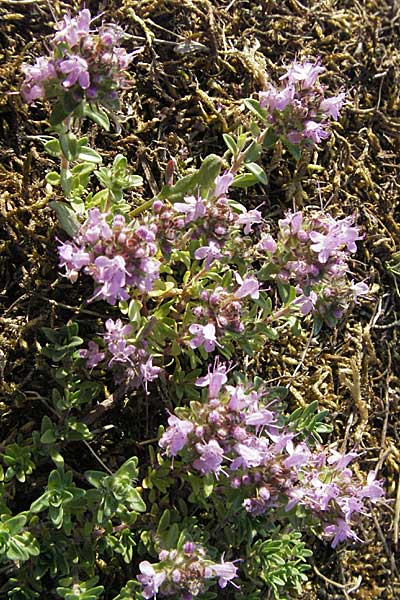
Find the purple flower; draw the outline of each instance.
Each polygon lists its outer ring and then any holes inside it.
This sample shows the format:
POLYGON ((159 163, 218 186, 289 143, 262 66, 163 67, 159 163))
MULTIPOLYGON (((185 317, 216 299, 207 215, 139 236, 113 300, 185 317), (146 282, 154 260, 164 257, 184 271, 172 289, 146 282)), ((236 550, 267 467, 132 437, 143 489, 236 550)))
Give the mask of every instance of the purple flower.
POLYGON ((214 241, 210 241, 208 245, 200 247, 195 251, 194 255, 197 261, 206 258, 204 267, 208 270, 214 260, 218 260, 223 256, 220 250, 220 246, 214 241))
POLYGON ((270 85, 268 90, 266 91, 259 92, 259 99, 261 108, 267 108, 271 113, 275 110, 282 111, 291 103, 294 98, 295 93, 295 89, 293 85, 289 85, 281 90, 279 90, 272 85, 270 85))
POLYGON ((300 83, 303 90, 313 87, 317 80, 320 74, 324 72, 325 68, 320 65, 320 61, 317 61, 313 63, 306 61, 300 63, 298 62, 293 62, 289 67, 286 74, 280 78, 281 80, 288 79, 289 84, 294 84, 300 83))
POLYGON ((199 346, 203 346, 206 352, 210 352, 214 351, 217 342, 216 337, 216 333, 215 324, 209 323, 204 326, 197 324, 192 324, 189 328, 189 332, 195 336, 195 337, 190 340, 190 348, 198 348, 199 346))
POLYGON ((107 319, 105 323, 107 333, 104 334, 104 338, 107 343, 112 342, 116 342, 121 339, 123 339, 127 336, 132 332, 132 326, 129 324, 124 325, 122 321, 118 318, 115 322, 111 319, 107 319))
POLYGON ((166 578, 166 574, 162 571, 158 573, 155 571, 153 565, 147 561, 143 561, 139 564, 139 568, 142 574, 137 576, 137 580, 143 585, 142 596, 147 600, 156 597, 160 587, 166 578))
POLYGON ((305 122, 303 133, 303 137, 312 139, 317 145, 324 139, 330 138, 330 134, 325 128, 326 124, 322 123, 318 123, 314 121, 310 120, 305 122))
POLYGON ((129 65, 132 61, 134 56, 140 52, 142 52, 143 48, 140 48, 128 54, 125 48, 120 47, 116 47, 118 48, 114 48, 114 52, 113 52, 115 60, 117 64, 116 65, 119 70, 125 70, 129 65))
POLYGON ((311 231, 309 235, 310 238, 313 243, 310 247, 312 251, 318 253, 318 259, 320 263, 325 264, 328 260, 331 255, 337 250, 339 245, 339 241, 337 235, 333 232, 329 232, 328 234, 324 234, 316 231, 311 231))
POLYGON ((228 582, 232 583, 236 587, 239 589, 232 581, 237 575, 237 568, 233 562, 225 562, 222 555, 220 564, 213 564, 209 566, 209 567, 218 578, 218 583, 221 588, 225 588, 228 582))
POLYGON ((278 222, 280 228, 284 230, 289 228, 290 234, 295 235, 299 233, 301 229, 303 221, 303 214, 299 211, 292 214, 290 211, 285 214, 285 219, 280 219, 278 222))
POLYGON ((239 443, 235 444, 234 449, 238 456, 230 465, 230 470, 235 470, 239 468, 247 469, 248 468, 256 467, 262 464, 265 457, 265 449, 258 447, 257 438, 250 436, 246 443, 239 443))
POLYGON ((312 290, 309 295, 302 294, 294 301, 294 305, 298 306, 302 314, 305 315, 309 314, 314 308, 318 299, 317 294, 312 290))
POLYGON ((66 88, 70 88, 77 82, 82 89, 88 89, 90 85, 90 80, 87 61, 83 58, 78 56, 73 56, 68 59, 61 62, 58 67, 61 72, 68 75, 62 84, 66 88))
POLYGON ((263 250, 269 252, 272 254, 276 253, 277 248, 277 244, 273 237, 269 234, 265 234, 261 239, 258 245, 258 249, 263 250))
POLYGON ((125 339, 120 339, 114 342, 110 342, 108 345, 108 349, 112 355, 112 357, 107 365, 111 366, 114 362, 127 363, 133 364, 131 357, 134 354, 136 354, 137 349, 134 345, 128 344, 125 339))
POLYGON ((247 235, 252 231, 252 225, 257 223, 261 223, 262 219, 261 212, 255 209, 241 213, 236 222, 236 223, 240 225, 244 225, 244 234, 247 235))
POLYGON ((259 299, 259 283, 255 277, 248 277, 247 275, 243 281, 240 275, 236 272, 235 277, 240 286, 235 293, 235 297, 241 299, 249 295, 253 299, 259 299))
POLYGON ((52 61, 44 57, 38 57, 34 65, 33 66, 25 64, 22 65, 22 71, 26 76, 21 88, 21 91, 25 101, 30 103, 39 98, 45 97, 45 89, 44 84, 53 79, 57 78, 57 73, 52 61))
POLYGON ((348 464, 358 456, 358 453, 354 452, 345 453, 345 454, 338 452, 335 450, 331 450, 331 456, 327 460, 328 465, 334 465, 334 467, 338 472, 346 468, 348 464))
POLYGON ((58 251, 60 259, 59 266, 61 267, 65 267, 66 271, 66 275, 73 284, 77 280, 79 271, 84 267, 90 264, 92 260, 91 255, 75 244, 68 241, 58 246, 58 251))
POLYGON ((305 443, 300 443, 295 447, 290 440, 286 446, 286 449, 290 456, 283 461, 283 464, 288 468, 303 466, 309 462, 311 455, 311 453, 308 447, 305 443))
POLYGON ((234 178, 233 174, 228 172, 221 176, 217 176, 215 180, 215 188, 213 194, 216 198, 224 197, 228 189, 232 183, 234 178))
POLYGON ((323 100, 319 106, 319 110, 328 116, 331 116, 334 120, 338 120, 339 111, 342 107, 344 103, 346 94, 343 92, 336 96, 329 98, 323 100))
POLYGON ((333 538, 332 545, 331 543, 332 548, 336 548, 337 544, 347 539, 353 539, 360 542, 362 541, 357 536, 351 529, 344 519, 337 518, 336 524, 328 525, 324 528, 324 533, 328 536, 333 538))
POLYGON ((78 44, 81 39, 89 34, 89 30, 91 18, 90 10, 85 9, 80 11, 76 17, 72 18, 68 15, 64 16, 64 22, 60 21, 57 25, 58 32, 54 35, 54 42, 64 42, 71 48, 78 44))
POLYGON ((161 368, 152 364, 153 358, 152 356, 149 356, 145 362, 141 363, 139 369, 140 369, 140 373, 144 382, 151 382, 158 378, 159 374, 162 370, 161 368))
POLYGON ((208 398, 213 399, 217 398, 222 387, 227 381, 227 367, 224 363, 220 364, 219 361, 219 357, 216 357, 213 368, 209 366, 207 375, 197 379, 195 383, 198 386, 203 387, 208 386, 208 398))
POLYGON ((193 466, 203 474, 213 473, 217 476, 220 471, 223 460, 223 450, 216 440, 211 440, 207 443, 197 443, 195 447, 200 457, 193 461, 193 466))
POLYGON ((187 420, 182 420, 172 415, 168 419, 169 426, 162 436, 159 442, 159 446, 167 451, 168 454, 175 457, 181 449, 188 443, 188 436, 193 430, 194 424, 187 420))
POLYGON ((366 485, 359 490, 357 494, 359 498, 363 498, 368 497, 373 503, 380 497, 384 496, 384 491, 382 488, 382 480, 378 481, 376 480, 376 476, 374 471, 370 471, 367 477, 367 481, 366 485))
POLYGON ((104 299, 110 304, 114 305, 118 299, 126 300, 130 297, 125 288, 126 284, 126 276, 127 272, 124 258, 118 255, 113 258, 109 258, 105 256, 99 256, 94 262, 94 267, 92 274, 95 281, 101 285, 97 287, 91 300, 98 299, 104 299))
POLYGON ((359 231, 357 227, 352 227, 353 223, 353 217, 350 216, 340 220, 336 221, 333 218, 330 230, 331 233, 337 236, 338 242, 341 245, 345 245, 349 252, 356 252, 357 247, 355 242, 364 238, 359 235, 359 231))
POLYGON ((185 214, 185 224, 192 222, 204 217, 206 213, 206 208, 203 201, 201 197, 190 196, 184 198, 185 203, 174 203, 174 209, 185 214))
POLYGON ((246 425, 254 426, 258 427, 272 424, 276 421, 276 417, 275 417, 274 413, 266 409, 260 409, 260 410, 252 412, 245 417, 245 421, 246 425))
POLYGON ((91 244, 95 244, 99 241, 109 241, 112 237, 113 233, 111 228, 106 221, 107 213, 103 213, 97 208, 89 210, 88 220, 84 224, 82 228, 82 236, 85 241, 91 244))
POLYGON ((88 349, 82 349, 78 352, 80 357, 86 359, 86 365, 88 369, 92 369, 96 367, 105 357, 105 353, 99 351, 99 347, 94 341, 89 341, 88 345, 88 349))

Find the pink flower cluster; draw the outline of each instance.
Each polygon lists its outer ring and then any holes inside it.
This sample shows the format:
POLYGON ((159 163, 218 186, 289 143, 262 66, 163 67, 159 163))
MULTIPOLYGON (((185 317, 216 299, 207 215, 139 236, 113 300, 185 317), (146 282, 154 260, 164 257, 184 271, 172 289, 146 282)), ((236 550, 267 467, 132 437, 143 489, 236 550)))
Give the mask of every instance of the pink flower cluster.
POLYGON ((259 98, 260 106, 268 111, 269 115, 268 119, 273 127, 275 134, 282 137, 292 144, 298 145, 304 142, 310 144, 318 144, 323 140, 329 137, 329 117, 337 121, 341 109, 345 101, 345 93, 340 93, 336 96, 325 98, 325 86, 318 83, 318 78, 325 70, 318 61, 313 63, 308 61, 300 62, 295 61, 287 68, 287 72, 281 77, 282 85, 278 88, 271 84, 267 90, 259 92, 259 98))
MULTIPOLYGON (((156 200, 153 205, 153 210, 158 218, 159 235, 164 251, 170 253, 173 248, 186 248, 188 243, 193 240, 199 240, 201 245, 194 252, 195 260, 204 261, 204 267, 207 271, 214 262, 225 257, 224 246, 231 238, 233 229, 237 229, 242 227, 245 235, 249 234, 252 230, 252 225, 261 222, 261 213, 257 210, 246 211, 243 206, 243 214, 239 215, 233 210, 228 201, 227 194, 235 176, 228 172, 216 177, 214 186, 206 198, 199 196, 185 196, 182 201, 171 204, 156 200)), ((236 240, 240 246, 241 240, 239 235, 236 240)))
POLYGON ((207 375, 197 380, 197 385, 208 388, 208 400, 204 403, 191 403, 191 409, 180 409, 179 416, 169 416, 169 426, 158 443, 170 457, 183 456, 185 465, 190 464, 193 469, 202 475, 212 474, 220 480, 219 488, 223 489, 224 483, 237 491, 243 499, 243 508, 255 516, 275 507, 285 506, 287 511, 297 504, 301 505, 317 518, 316 522, 322 527, 322 534, 332 541, 333 546, 347 538, 357 539, 351 527, 354 516, 367 510, 363 500, 370 499, 373 503, 383 495, 382 482, 377 481, 371 472, 365 485, 355 479, 348 465, 356 453, 342 454, 333 451, 327 452, 321 448, 311 448, 305 440, 297 440, 298 434, 287 425, 283 425, 281 415, 272 409, 272 402, 265 404, 264 399, 267 395, 267 390, 263 389, 257 391, 250 387, 227 385, 228 366, 216 361, 213 368, 209 368, 207 375))
POLYGON ((119 89, 125 86, 124 71, 132 60, 135 52, 128 54, 125 49, 118 45, 123 35, 122 29, 114 25, 103 25, 97 29, 91 29, 92 20, 89 9, 84 9, 75 17, 66 16, 56 26, 57 31, 50 43, 51 53, 49 57, 39 57, 34 65, 24 64, 22 68, 25 78, 21 90, 25 101, 30 103, 40 98, 49 98, 58 97, 65 91, 72 90, 77 103, 85 96, 88 100, 108 106, 115 106, 119 89))
POLYGON ((204 591, 207 580, 218 577, 218 583, 221 588, 225 588, 228 582, 237 587, 232 580, 236 577, 238 568, 231 562, 225 562, 222 557, 221 563, 215 563, 208 559, 204 547, 191 541, 186 541, 181 549, 163 550, 159 553, 159 560, 158 564, 152 564, 147 561, 142 561, 139 565, 141 574, 136 577, 142 586, 142 596, 146 599, 156 598, 159 593, 162 597, 177 595, 183 600, 191 600, 204 591))
POLYGON ((279 269, 278 278, 283 282, 289 282, 295 286, 297 294, 295 302, 303 316, 310 313, 317 314, 331 326, 335 325, 350 301, 356 301, 358 297, 368 293, 368 286, 363 282, 356 284, 347 278, 349 268, 348 263, 350 255, 357 250, 356 241, 363 239, 351 216, 340 219, 335 219, 327 213, 321 211, 312 213, 292 212, 288 211, 284 219, 279 220, 279 230, 276 242, 271 236, 264 237, 259 244, 259 250, 268 252, 273 262, 279 269))
POLYGON ((217 338, 223 336, 225 331, 229 330, 238 333, 244 333, 245 326, 241 319, 244 308, 244 299, 248 297, 256 300, 259 296, 259 283, 254 275, 247 275, 243 281, 239 274, 235 274, 239 285, 236 290, 229 291, 220 286, 216 286, 212 291, 203 290, 200 295, 200 301, 192 310, 194 317, 206 324, 195 323, 189 327, 189 331, 192 336, 190 343, 190 347, 195 348, 202 346, 206 352, 213 352, 217 343, 217 338))
POLYGON ((113 370, 114 378, 118 385, 124 385, 130 388, 138 388, 142 386, 147 392, 147 384, 156 379, 161 371, 161 368, 152 364, 153 357, 148 355, 143 347, 139 347, 130 341, 130 337, 132 333, 132 326, 129 324, 124 325, 120 319, 114 320, 108 319, 105 324, 106 332, 103 337, 107 347, 102 352, 97 343, 90 341, 87 349, 80 349, 79 356, 85 359, 87 368, 92 369, 96 367, 104 361, 107 366, 113 370))
POLYGON ((92 277, 97 286, 91 300, 102 299, 113 305, 119 300, 127 300, 129 296, 127 289, 131 287, 136 288, 142 293, 149 292, 158 276, 160 263, 154 257, 157 251, 156 238, 157 229, 156 225, 138 221, 127 224, 123 215, 115 215, 109 225, 107 213, 101 213, 98 208, 89 210, 89 216, 72 240, 62 243, 58 248, 61 267, 65 267, 66 275, 71 282, 75 282, 81 270, 92 277))

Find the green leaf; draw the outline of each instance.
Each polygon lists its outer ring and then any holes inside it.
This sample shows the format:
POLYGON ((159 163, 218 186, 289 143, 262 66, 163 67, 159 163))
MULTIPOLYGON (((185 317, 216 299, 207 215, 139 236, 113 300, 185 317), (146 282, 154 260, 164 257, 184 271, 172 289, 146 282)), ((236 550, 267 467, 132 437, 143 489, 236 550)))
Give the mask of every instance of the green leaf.
POLYGON ((246 174, 236 175, 232 183, 232 186, 246 189, 247 188, 258 183, 259 181, 257 177, 251 173, 246 174))
POLYGON ((46 182, 53 186, 57 186, 60 185, 60 176, 58 172, 53 171, 51 172, 46 174, 45 178, 46 182))
POLYGON ((301 150, 297 145, 293 144, 286 139, 287 138, 282 138, 282 140, 283 144, 292 156, 296 161, 299 161, 301 157, 301 150))
POLYGON ((267 119, 269 113, 265 109, 261 108, 260 104, 257 100, 253 99, 245 99, 244 102, 245 106, 255 115, 263 121, 267 119))
POLYGON ((236 153, 237 155, 238 149, 237 145, 233 137, 228 134, 223 134, 223 139, 227 147, 235 157, 236 153))
POLYGON ((96 488, 100 487, 103 480, 107 475, 105 472, 102 472, 94 470, 90 470, 85 472, 85 477, 90 484, 94 487, 96 488))
POLYGON ((58 201, 53 201, 48 204, 56 211, 59 222, 61 226, 66 232, 70 237, 74 237, 77 233, 80 227, 80 223, 79 223, 73 210, 65 203, 58 201))
POLYGON ((61 168, 60 173, 60 180, 61 186, 66 197, 69 197, 72 187, 73 181, 73 177, 70 169, 68 168, 61 168))
POLYGON ((267 185, 268 181, 266 174, 262 168, 256 163, 248 162, 250 163, 245 163, 246 170, 247 169, 256 177, 259 182, 265 185, 267 185))
POLYGON ((91 105, 92 106, 85 105, 84 110, 84 114, 93 121, 101 127, 106 131, 110 131, 110 122, 107 113, 103 110, 98 107, 91 105))
POLYGON ((130 458, 117 470, 116 475, 118 477, 127 477, 131 480, 135 480, 138 475, 138 467, 137 469, 138 462, 138 458, 135 456, 130 458))
POLYGON ((247 162, 252 163, 258 160, 261 154, 262 146, 254 141, 253 141, 249 148, 247 150, 245 154, 245 160, 246 164, 247 162))
POLYGON ((215 179, 219 174, 221 169, 221 158, 216 155, 212 154, 205 158, 201 165, 196 178, 196 182, 200 187, 203 194, 207 192, 214 185, 215 179))
POLYGON ((6 521, 8 529, 11 535, 15 535, 20 532, 20 531, 25 524, 27 520, 27 516, 26 515, 21 513, 21 514, 15 516, 10 518, 6 521))
POLYGON ((79 153, 77 158, 82 161, 85 161, 91 163, 100 163, 102 162, 102 158, 100 154, 95 150, 87 146, 81 146, 79 150, 79 153))
POLYGON ((44 146, 45 151, 50 155, 54 157, 60 157, 62 152, 61 149, 60 142, 56 139, 52 139, 45 143, 44 146))
POLYGON ((55 105, 50 115, 49 121, 51 126, 55 127, 59 125, 71 114, 72 110, 67 110, 64 105, 64 102, 60 101, 55 104, 55 105))
POLYGON ((270 127, 267 132, 264 138, 263 142, 263 146, 267 148, 273 146, 279 138, 279 136, 274 132, 276 131, 272 128, 274 127, 270 127))
POLYGON ((48 429, 41 435, 40 440, 42 444, 51 444, 55 443, 57 439, 53 430, 52 429, 48 429))
POLYGON ((76 158, 78 151, 78 146, 77 139, 75 135, 69 132, 70 133, 61 133, 59 136, 59 140, 62 151, 65 157, 69 161, 73 160, 76 158))
POLYGON ((131 508, 137 512, 145 512, 146 510, 146 505, 139 493, 135 488, 130 488, 129 492, 127 495, 127 499, 129 503, 131 508))
POLYGON ((136 323, 134 324, 140 325, 141 317, 141 307, 140 303, 134 300, 130 300, 132 301, 129 304, 128 313, 128 317, 131 322, 132 323, 136 323))
POLYGON ((158 535, 162 534, 165 530, 167 530, 170 524, 170 516, 171 514, 169 509, 165 509, 159 521, 157 529, 157 533, 158 535))

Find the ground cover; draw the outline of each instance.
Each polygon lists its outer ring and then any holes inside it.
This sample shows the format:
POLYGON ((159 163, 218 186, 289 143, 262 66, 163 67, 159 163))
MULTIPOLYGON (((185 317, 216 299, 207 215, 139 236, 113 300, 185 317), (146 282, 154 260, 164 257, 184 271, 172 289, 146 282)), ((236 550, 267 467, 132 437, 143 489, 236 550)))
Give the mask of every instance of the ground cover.
MULTIPOLYGON (((103 134, 96 126, 87 126, 88 141, 111 160, 122 151, 145 184, 128 196, 133 208, 159 192, 168 162, 173 156, 181 172, 209 153, 223 154, 222 133, 234 132, 243 117, 240 101, 266 85, 265 72, 276 82, 284 65, 297 57, 320 57, 327 69, 326 82, 332 90, 348 89, 348 103, 320 152, 310 152, 300 164, 290 157, 281 161, 278 152, 264 158, 269 183, 247 193, 246 205, 249 210, 263 204, 267 214, 281 216, 286 208, 325 204, 335 216, 355 214, 365 236, 351 267, 358 280, 366 279, 372 290, 371 300, 362 299, 335 329, 324 328, 311 344, 306 336, 289 336, 269 343, 249 361, 248 369, 290 386, 291 408, 303 407, 315 400, 331 412, 332 439, 341 439, 341 447, 363 452, 358 468, 365 473, 380 464, 390 502, 372 510, 373 519, 364 523, 361 535, 365 543, 333 550, 325 543, 309 538, 313 552, 311 576, 302 598, 397 598, 399 590, 395 559, 398 546, 398 382, 396 250, 399 246, 398 206, 399 96, 398 6, 384 3, 286 2, 203 2, 134 2, 87 6, 94 12, 105 10, 104 19, 118 21, 132 36, 128 48, 144 47, 131 69, 134 86, 124 94, 122 133, 103 134)), ((2 453, 13 444, 23 444, 51 413, 45 402, 52 371, 40 350, 46 344, 42 327, 59 328, 72 318, 86 334, 95 330, 97 319, 109 316, 109 306, 81 304, 93 291, 87 280, 73 285, 59 274, 55 236, 61 235, 43 179, 54 164, 33 136, 46 131, 48 112, 42 104, 29 109, 19 96, 21 65, 43 52, 43 38, 51 34, 52 17, 46 3, 3 2, 0 7, 3 19, 1 31, 2 59, 1 139, 2 298, 2 453)), ((90 447, 113 472, 133 454, 148 463, 148 445, 156 445, 158 426, 166 421, 165 407, 173 407, 166 385, 153 385, 149 398, 139 393, 128 401, 93 406, 84 419, 97 433, 90 447)), ((31 477, 32 486, 13 480, 5 493, 16 512, 25 510, 40 494, 47 481, 49 466, 44 462, 31 477)), ((98 468, 98 461, 84 444, 78 443, 66 445, 64 459, 73 473, 98 468)), ((116 578, 106 564, 100 568, 105 589, 115 590, 124 577, 119 571, 116 578)), ((68 5, 55 3, 54 10, 60 16, 68 5)), ((5 567, 2 574, 5 586, 11 572, 5 567)), ((137 567, 127 571, 125 580, 137 574, 137 567)))

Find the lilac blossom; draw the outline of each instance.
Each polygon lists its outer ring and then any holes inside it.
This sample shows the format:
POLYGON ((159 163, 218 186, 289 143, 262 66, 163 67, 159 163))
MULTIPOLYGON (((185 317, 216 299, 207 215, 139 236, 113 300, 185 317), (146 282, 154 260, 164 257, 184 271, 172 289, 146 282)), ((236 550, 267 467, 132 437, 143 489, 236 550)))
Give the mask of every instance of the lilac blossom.
MULTIPOLYGON (((357 284, 347 279, 349 256, 357 250, 357 241, 363 239, 358 227, 354 225, 354 217, 350 216, 340 219, 335 219, 329 214, 322 211, 288 211, 283 219, 278 222, 279 230, 275 242, 276 247, 274 253, 268 257, 273 266, 272 275, 283 282, 294 286, 296 294, 291 306, 298 309, 301 315, 316 315, 330 326, 335 326, 352 300, 356 300, 358 296, 367 293, 368 289, 364 283, 357 284)), ((261 254, 263 248, 261 243, 256 247, 261 254)))
POLYGON ((219 587, 224 588, 229 583, 238 588, 232 580, 237 576, 237 568, 232 561, 224 561, 223 555, 220 563, 215 563, 208 558, 206 550, 202 545, 187 540, 182 547, 167 550, 163 549, 158 553, 159 562, 153 565, 147 561, 141 562, 139 566, 141 574, 136 577, 142 585, 142 596, 147 599, 156 597, 158 593, 163 597, 168 596, 178 597, 184 600, 191 600, 208 589, 210 579, 218 578, 219 587))
POLYGON ((255 277, 246 276, 244 281, 237 272, 235 275, 236 279, 240 286, 235 292, 235 297, 241 299, 249 295, 252 299, 259 299, 259 283, 255 277))
POLYGON ((195 349, 202 345, 206 352, 211 352, 215 350, 215 346, 217 342, 215 324, 209 323, 204 326, 197 324, 192 324, 189 328, 189 332, 196 337, 193 337, 190 341, 190 347, 195 349))
POLYGON ((147 561, 143 561, 139 564, 139 568, 142 574, 137 576, 138 581, 142 584, 143 588, 142 593, 143 597, 147 600, 148 599, 155 598, 158 592, 160 587, 166 578, 166 574, 161 571, 157 573, 154 568, 152 564, 147 561))
POLYGON ((321 65, 319 60, 313 62, 305 60, 301 62, 295 61, 287 67, 286 73, 280 78, 281 87, 276 87, 270 84, 266 90, 259 92, 259 104, 267 113, 265 121, 270 124, 272 131, 277 138, 281 138, 290 150, 290 144, 301 147, 319 144, 329 137, 329 119, 337 120, 340 110, 344 103, 345 94, 342 92, 336 96, 325 98, 325 86, 319 83, 318 78, 326 70, 321 65))
POLYGON ((254 224, 261 223, 262 219, 261 212, 256 209, 249 210, 244 213, 240 214, 236 222, 236 224, 240 225, 244 225, 244 234, 247 235, 252 232, 252 227, 254 224))
POLYGON ((221 588, 225 588, 228 582, 238 589, 240 588, 231 581, 237 576, 238 569, 233 562, 225 562, 222 557, 220 564, 215 563, 209 566, 209 569, 219 578, 218 583, 221 588))
POLYGON ((287 79, 289 83, 294 85, 300 83, 303 89, 307 88, 308 89, 314 86, 320 74, 322 74, 326 69, 322 66, 318 60, 313 63, 308 61, 300 62, 294 61, 287 69, 287 73, 279 79, 283 80, 287 79))
POLYGON ((323 100, 319 106, 319 110, 328 116, 332 117, 334 120, 338 120, 339 112, 343 105, 345 101, 346 93, 342 92, 336 96, 331 97, 323 100))
MULTIPOLYGON (((298 505, 319 520, 321 533, 326 538, 331 539, 333 547, 346 539, 358 539, 352 528, 359 515, 366 514, 364 499, 369 498, 376 503, 384 494, 381 481, 377 481, 374 472, 370 473, 365 484, 356 481, 348 464, 357 456, 353 451, 345 454, 333 450, 328 453, 320 447, 312 448, 305 439, 296 440, 299 434, 282 425, 281 417, 265 403, 266 390, 262 387, 256 391, 250 387, 227 385, 219 381, 214 390, 208 394, 208 401, 182 410, 180 419, 169 419, 169 425, 159 444, 170 453, 170 447, 175 442, 176 455, 183 454, 186 464, 203 475, 213 474, 217 479, 222 472, 228 480, 231 489, 241 489, 245 496, 242 505, 245 510, 255 516, 263 514, 270 508, 281 505, 287 512, 298 505)), ((197 385, 213 384, 212 373, 210 369, 208 374, 197 385)), ((219 484, 222 491, 225 484, 223 478, 219 484)))
POLYGON ((202 387, 208 386, 208 395, 209 399, 217 398, 220 391, 222 387, 226 384, 228 380, 227 375, 228 369, 226 364, 219 362, 219 357, 216 357, 213 367, 209 366, 207 375, 196 380, 196 385, 202 387))
POLYGON ((96 367, 99 363, 103 361, 107 353, 100 351, 98 344, 92 341, 89 341, 87 349, 81 349, 78 355, 86 360, 86 365, 88 369, 92 369, 96 367))
POLYGON ((326 131, 324 124, 315 122, 315 121, 310 120, 305 122, 304 126, 303 135, 305 138, 309 138, 317 144, 319 144, 323 139, 327 139, 330 135, 329 131, 326 131))
POLYGON ((61 83, 65 88, 69 88, 78 83, 81 88, 85 90, 90 87, 90 78, 88 70, 88 64, 86 60, 77 56, 75 56, 61 62, 58 66, 58 68, 62 74, 67 74, 67 78, 61 83))
POLYGON ((128 54, 124 48, 117 46, 123 35, 123 30, 116 26, 107 25, 91 29, 91 15, 89 9, 83 9, 74 18, 67 14, 63 20, 56 24, 56 32, 50 41, 48 57, 39 57, 33 66, 23 65, 22 70, 25 76, 21 89, 24 99, 29 103, 45 97, 63 102, 65 98, 65 92, 72 90, 78 103, 86 97, 89 101, 93 101, 106 107, 118 108, 118 90, 126 86, 124 71, 132 60, 137 51, 128 54))
POLYGON ((204 217, 206 213, 206 208, 203 201, 201 197, 190 196, 184 198, 184 203, 174 203, 173 208, 176 210, 185 214, 185 224, 192 222, 204 217))
POLYGON ((233 181, 234 175, 228 172, 222 175, 218 175, 215 180, 215 186, 214 190, 213 195, 217 198, 225 197, 225 195, 233 181))
POLYGON ((50 60, 44 57, 38 57, 34 65, 23 64, 21 68, 22 71, 25 75, 25 79, 22 85, 21 90, 24 99, 28 104, 40 98, 44 98, 46 94, 45 85, 57 76, 56 68, 50 60))
POLYGON ((262 108, 266 108, 272 112, 276 110, 282 111, 291 103, 294 98, 295 93, 295 89, 293 85, 289 85, 281 90, 279 90, 274 86, 270 84, 268 90, 259 93, 260 105, 262 108))
POLYGON ((222 255, 219 244, 211 240, 208 245, 200 247, 196 250, 194 255, 197 260, 201 260, 205 259, 205 263, 204 265, 207 270, 209 269, 212 263, 215 260, 221 259, 223 255, 222 255))
POLYGON ((159 276, 160 262, 154 256, 158 250, 155 241, 157 226, 138 220, 127 224, 124 217, 120 215, 115 216, 110 225, 108 213, 102 213, 96 208, 89 211, 88 217, 74 237, 73 242, 62 243, 59 247, 60 266, 65 267, 67 276, 74 283, 80 270, 91 276, 97 285, 91 300, 102 299, 113 305, 119 300, 125 300, 129 298, 128 288, 134 287, 144 294, 151 291, 155 281, 159 276))
POLYGON ((264 234, 261 239, 258 245, 258 249, 261 251, 266 251, 271 253, 272 254, 276 252, 277 248, 277 243, 274 239, 271 234, 264 234))
POLYGON ((93 269, 91 273, 95 282, 102 285, 96 288, 91 300, 99 299, 103 299, 113 305, 119 300, 126 300, 130 297, 126 290, 126 277, 127 273, 125 259, 121 256, 115 256, 113 259, 106 256, 100 256, 95 259, 93 269))
POLYGON ((84 267, 90 264, 92 259, 91 254, 87 252, 73 243, 69 242, 61 243, 58 249, 60 260, 59 267, 65 267, 66 271, 66 277, 73 283, 76 281, 79 275, 79 271, 84 267))
POLYGON ((160 439, 159 443, 160 447, 166 450, 169 455, 176 456, 181 449, 188 443, 188 435, 194 430, 194 424, 187 420, 182 420, 172 415, 171 415, 168 420, 169 427, 160 439))
POLYGON ((81 38, 85 37, 89 34, 89 30, 91 19, 91 15, 89 9, 81 10, 76 17, 72 18, 69 14, 64 16, 64 20, 57 23, 56 28, 58 30, 54 37, 54 42, 63 42, 72 48, 77 45, 81 38))
POLYGON ((211 440, 206 443, 196 443, 196 450, 200 457, 193 461, 193 466, 203 474, 213 473, 217 476, 220 471, 223 460, 223 450, 216 440, 211 440))
POLYGON ((361 542, 361 539, 357 536, 344 519, 338 518, 336 523, 325 526, 324 531, 325 535, 332 539, 331 547, 335 549, 339 542, 340 543, 348 539, 352 539, 361 542))

